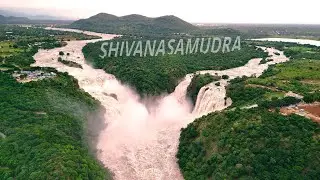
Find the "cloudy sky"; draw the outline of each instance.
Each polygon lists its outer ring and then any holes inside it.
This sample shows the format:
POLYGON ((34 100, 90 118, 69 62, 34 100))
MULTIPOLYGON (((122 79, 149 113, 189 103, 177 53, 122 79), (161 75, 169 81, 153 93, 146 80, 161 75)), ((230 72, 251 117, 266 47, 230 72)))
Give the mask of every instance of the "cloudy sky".
POLYGON ((151 17, 155 17, 165 15, 175 15, 189 22, 226 23, 291 23, 314 24, 320 24, 320 1, 318 0, 257 0, 161 0, 157 1, 147 0, 0 0, 0 8, 21 8, 28 9, 33 12, 44 13, 51 15, 68 17, 72 19, 85 18, 96 14, 102 12, 113 14, 119 16, 131 14, 139 14, 151 17))

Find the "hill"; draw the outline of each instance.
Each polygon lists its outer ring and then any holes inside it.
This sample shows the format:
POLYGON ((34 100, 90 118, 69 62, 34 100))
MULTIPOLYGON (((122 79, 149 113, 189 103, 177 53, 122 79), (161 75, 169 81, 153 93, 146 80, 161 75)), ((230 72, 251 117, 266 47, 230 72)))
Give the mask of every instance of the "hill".
POLYGON ((30 19, 28 17, 24 17, 8 16, 4 16, 0 14, 0 25, 3 24, 32 24, 36 25, 47 24, 69 24, 74 21, 66 20, 46 20, 44 15, 42 18, 44 19, 40 19, 42 17, 39 17, 39 19, 30 19))
POLYGON ((54 21, 60 20, 58 21, 65 20, 70 20, 70 18, 66 17, 59 16, 62 13, 56 14, 57 16, 51 14, 51 13, 44 9, 30 8, 1 8, 0 6, 0 14, 7 17, 13 16, 14 17, 25 17, 31 20, 56 20, 54 21))
POLYGON ((155 18, 151 18, 136 14, 119 17, 109 14, 104 13, 100 13, 87 19, 82 19, 74 22, 67 27, 69 28, 73 28, 92 31, 99 32, 107 33, 134 34, 147 34, 160 33, 164 34, 173 33, 187 32, 188 31, 197 29, 198 28, 189 23, 177 17, 173 16, 163 16, 155 18))
POLYGON ((0 15, 0 24, 15 24, 26 23, 30 21, 31 20, 25 17, 19 17, 11 16, 7 17, 2 15, 0 15))
POLYGON ((183 129, 180 138, 179 150, 177 155, 179 165, 186 180, 193 179, 317 179, 319 176, 319 143, 319 125, 303 117, 295 115, 289 116, 285 116, 262 109, 256 110, 237 110, 233 111, 225 111, 221 113, 213 113, 196 120, 194 123, 189 124, 187 128, 183 129))

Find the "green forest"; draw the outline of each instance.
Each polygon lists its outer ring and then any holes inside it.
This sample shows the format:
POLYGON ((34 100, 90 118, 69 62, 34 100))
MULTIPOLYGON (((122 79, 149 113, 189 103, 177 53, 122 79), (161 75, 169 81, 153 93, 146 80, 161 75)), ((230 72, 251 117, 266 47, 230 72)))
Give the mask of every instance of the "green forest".
POLYGON ((178 163, 186 180, 201 179, 317 179, 320 175, 320 148, 319 144, 320 130, 319 125, 306 118, 295 115, 289 116, 283 116, 276 113, 269 112, 265 109, 261 109, 241 110, 237 109, 233 111, 225 111, 221 113, 212 113, 197 120, 181 131, 179 149, 177 155, 178 159, 178 163))
MULTIPOLYGON (((103 166, 95 158, 94 153, 95 149, 91 148, 88 143, 88 139, 93 138, 90 133, 90 124, 98 124, 103 125, 103 120, 99 115, 103 113, 100 104, 88 94, 79 89, 77 80, 65 73, 60 73, 51 68, 31 68, 30 64, 34 62, 33 55, 38 51, 38 47, 33 40, 35 38, 33 32, 21 27, 16 27, 19 31, 20 35, 15 36, 15 38, 9 41, 18 46, 9 48, 18 48, 22 50, 7 56, 0 56, 1 60, 0 73, 0 92, 1 96, 0 101, 0 171, 0 180, 15 179, 19 180, 50 179, 89 179, 93 180, 100 179, 110 179, 110 175, 103 166), (52 78, 26 83, 19 83, 11 75, 13 71, 19 71, 22 70, 27 70, 31 71, 40 70, 44 72, 53 72, 58 75, 52 78), (32 47, 19 45, 21 38, 32 47)), ((43 47, 51 48, 50 44, 52 41, 43 40, 43 47)), ((41 39, 47 36, 48 31, 42 35, 36 34, 41 39)), ((72 38, 78 38, 77 34, 72 38)), ((73 34, 68 34, 68 36, 73 36, 73 34)), ((60 41, 58 38, 54 41, 60 41)))
POLYGON ((0 25, 0 41, 7 40, 13 40, 21 42, 40 42, 45 39, 58 40, 60 41, 63 40, 67 41, 72 40, 81 40, 96 39, 100 37, 86 35, 79 33, 77 33, 62 31, 47 30, 34 25, 30 25, 25 27, 21 27, 20 25, 0 25))
POLYGON ((141 15, 135 14, 124 16, 119 17, 111 14, 104 13, 100 13, 86 19, 81 19, 70 24, 65 27, 72 28, 105 33, 127 35, 133 34, 136 35, 151 35, 162 34, 185 33, 199 28, 173 15, 169 16, 164 16, 153 18, 146 17, 141 15))
POLYGON ((259 42, 253 42, 254 45, 272 46, 282 50, 292 59, 288 62, 270 66, 259 78, 251 77, 241 77, 231 80, 227 88, 227 97, 231 98, 233 102, 232 106, 221 112, 211 113, 196 120, 181 130, 180 141, 177 156, 179 166, 185 179, 310 179, 318 179, 320 170, 320 157, 319 153, 320 149, 320 127, 318 123, 313 122, 309 119, 297 115, 283 116, 278 111, 280 107, 296 104, 300 102, 310 103, 320 101, 319 70, 320 64, 319 47, 289 43, 259 42), (284 95, 290 91, 303 95, 303 100, 284 95), (258 104, 258 108, 248 109, 242 107, 258 104))
MULTIPOLYGON (((189 54, 185 56, 179 54, 151 56, 141 57, 135 56, 107 57, 103 59, 98 55, 104 54, 103 53, 100 48, 103 42, 99 42, 95 43, 89 43, 82 49, 87 62, 95 68, 103 69, 108 73, 115 75, 121 81, 128 84, 136 89, 136 90, 141 96, 152 95, 158 95, 165 92, 169 93, 173 91, 177 84, 186 74, 193 73, 200 70, 206 70, 210 69, 221 70, 237 67, 246 64, 250 59, 258 57, 267 57, 267 54, 261 50, 257 50, 254 46, 248 46, 245 42, 241 44, 241 50, 237 50, 226 53, 221 52, 215 53, 209 53, 205 54, 201 53, 189 54)), ((115 40, 115 42, 120 41, 120 42, 124 39, 119 38, 115 40)), ((126 40, 129 37, 122 37, 126 40)))

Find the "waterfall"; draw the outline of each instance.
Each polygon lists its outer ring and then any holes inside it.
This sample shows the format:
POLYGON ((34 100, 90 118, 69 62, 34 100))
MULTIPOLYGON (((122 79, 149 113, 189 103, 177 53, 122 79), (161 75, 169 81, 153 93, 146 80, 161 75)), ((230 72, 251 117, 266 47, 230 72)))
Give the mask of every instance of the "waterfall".
MULTIPOLYGON (((183 179, 176 161, 176 154, 179 141, 180 129, 185 127, 196 118, 211 112, 224 109, 231 105, 232 101, 226 97, 226 92, 227 80, 220 80, 220 86, 211 83, 201 88, 193 112, 190 102, 186 96, 187 88, 191 81, 193 74, 186 75, 171 94, 164 94, 158 97, 152 97, 152 100, 146 99, 142 99, 128 86, 117 80, 114 76, 99 69, 94 69, 86 63, 81 49, 88 43, 100 40, 87 40, 85 41, 71 41, 64 47, 47 50, 41 50, 33 56, 36 61, 32 66, 48 67, 52 67, 61 72, 67 72, 72 76, 78 80, 80 88, 87 92, 93 97, 101 102, 102 106, 106 109, 105 116, 106 128, 100 133, 97 146, 98 151, 97 158, 114 173, 116 179, 183 179), (58 62, 59 51, 69 52, 68 60, 76 62, 82 65, 83 69, 70 67, 58 62)), ((245 66, 221 71, 210 70, 196 72, 202 74, 208 73, 210 74, 227 75, 232 79, 236 77, 256 75, 259 76, 267 69, 269 64, 284 62, 288 60, 280 51, 270 48, 262 48, 271 54, 273 61, 259 65, 260 59, 252 59, 245 66), (279 51, 280 55, 273 54, 279 51)), ((82 33, 99 36, 104 40, 112 39, 117 36, 113 35, 79 31, 82 33)))

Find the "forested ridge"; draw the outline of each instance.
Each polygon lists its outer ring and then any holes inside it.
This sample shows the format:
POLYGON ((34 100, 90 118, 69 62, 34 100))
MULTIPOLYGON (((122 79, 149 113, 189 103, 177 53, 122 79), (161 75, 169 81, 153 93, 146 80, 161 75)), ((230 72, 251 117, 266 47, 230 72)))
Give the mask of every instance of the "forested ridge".
POLYGON ((119 34, 125 35, 132 34, 140 35, 153 34, 166 34, 181 33, 185 33, 189 31, 198 29, 197 27, 177 17, 173 16, 164 16, 153 18, 146 17, 141 15, 135 14, 119 17, 109 14, 104 13, 100 13, 86 19, 81 19, 72 23, 66 27, 85 30, 97 32, 119 34))
MULTIPOLYGON (((200 70, 206 70, 210 69, 221 70, 228 69, 244 65, 252 58, 261 57, 267 57, 266 53, 260 50, 257 50, 254 46, 250 46, 245 43, 241 43, 241 50, 237 50, 225 53, 221 52, 215 53, 197 53, 185 55, 175 54, 169 54, 154 56, 139 57, 137 56, 128 56, 114 57, 114 56, 102 58, 99 56, 103 54, 100 48, 103 42, 89 43, 82 49, 87 62, 96 68, 103 69, 108 73, 115 75, 121 81, 134 87, 141 96, 150 95, 158 95, 165 92, 169 93, 173 91, 177 84, 186 74, 193 73, 200 70)), ((128 40, 128 37, 124 37, 124 39, 120 38, 112 41, 116 42, 120 42, 124 40, 128 40)), ((136 39, 132 39, 129 41, 133 41, 136 39)), ((148 40, 143 38, 142 38, 142 40, 148 40)))
POLYGON ((0 24, 14 24, 21 23, 25 23, 31 21, 27 18, 23 17, 16 17, 12 16, 8 17, 1 15, 0 16, 0 24))
MULTIPOLYGON (((34 62, 33 56, 38 50, 39 46, 33 41, 34 35, 25 28, 19 27, 14 27, 25 35, 14 34, 15 39, 10 39, 9 43, 16 44, 16 47, 8 46, 4 55, 0 53, 1 60, 0 73, 0 95, 1 93, 0 103, 0 180, 15 179, 22 180, 31 179, 29 180, 39 179, 102 179, 110 179, 110 175, 98 161, 94 157, 95 149, 88 146, 88 141, 94 141, 94 137, 89 128, 91 124, 98 124, 102 127, 103 123, 99 115, 103 113, 99 102, 94 99, 87 93, 79 89, 77 80, 65 73, 60 73, 51 68, 44 68, 30 67, 30 64, 34 62), (32 72, 37 70, 44 72, 52 72, 57 75, 51 78, 25 83, 20 83, 11 75, 14 71, 18 72, 22 70, 32 72), (26 45, 19 43, 22 38, 26 45), (8 57, 8 52, 13 52, 8 57)), ((46 38, 46 33, 38 36, 42 43, 41 47, 54 48, 49 44, 53 41, 41 40, 46 38)), ((79 36, 71 33, 67 35, 73 39, 79 36)), ((54 41, 57 42, 60 40, 56 39, 54 41)))
POLYGON ((319 136, 320 130, 319 125, 303 117, 295 115, 286 117, 275 113, 269 112, 264 109, 253 109, 251 110, 243 110, 227 111, 220 113, 213 113, 196 120, 181 132, 179 148, 177 155, 179 164, 185 179, 271 179, 317 179, 320 175, 319 136))

